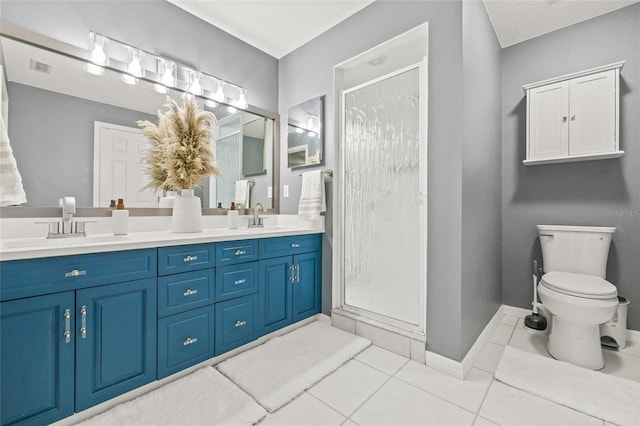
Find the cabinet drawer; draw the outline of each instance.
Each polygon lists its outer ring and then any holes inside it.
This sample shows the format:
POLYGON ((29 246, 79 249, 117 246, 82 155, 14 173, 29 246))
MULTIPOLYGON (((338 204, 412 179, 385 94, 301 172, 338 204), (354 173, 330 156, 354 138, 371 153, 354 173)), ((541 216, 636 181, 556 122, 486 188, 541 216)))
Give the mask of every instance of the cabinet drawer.
POLYGON ((320 250, 322 242, 321 238, 321 234, 313 234, 309 235, 305 235, 282 237, 260 239, 260 257, 263 259, 308 252, 320 250))
POLYGON ((216 280, 217 284, 215 290, 215 298, 216 302, 227 300, 237 297, 255 293, 258 285, 258 266, 257 262, 252 262, 244 264, 225 266, 216 268, 216 280))
POLYGON ((158 379, 162 378, 188 367, 213 357, 214 353, 214 341, 213 337, 214 323, 214 306, 205 307, 159 319, 158 324, 158 379))
POLYGON ((194 270, 198 270, 215 267, 215 243, 201 244, 167 247, 158 248, 158 275, 165 275, 194 270))
POLYGON ((258 305, 258 301, 257 294, 255 294, 217 303, 215 306, 216 322, 215 335, 215 343, 216 355, 221 354, 251 341, 258 337, 258 328, 256 322, 258 315, 257 311, 258 305))
POLYGON ((0 269, 0 300, 7 300, 65 291, 94 286, 155 277, 157 261, 156 257, 157 249, 146 249, 115 252, 90 254, 35 259, 8 261, 2 262, 0 269))
POLYGON ((216 248, 216 266, 234 264, 258 260, 258 240, 243 240, 239 241, 233 241, 217 243, 216 248))
POLYGON ((196 271, 161 277, 158 280, 158 316, 163 317, 214 303, 214 289, 215 275, 213 269, 205 269, 207 270, 196 271))

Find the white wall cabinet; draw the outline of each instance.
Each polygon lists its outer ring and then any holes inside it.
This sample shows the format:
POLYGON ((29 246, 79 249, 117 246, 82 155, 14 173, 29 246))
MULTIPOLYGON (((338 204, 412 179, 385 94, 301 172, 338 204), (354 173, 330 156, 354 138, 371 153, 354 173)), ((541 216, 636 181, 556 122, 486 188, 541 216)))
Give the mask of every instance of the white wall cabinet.
POLYGON ((523 86, 527 100, 527 143, 526 158, 522 163, 529 165, 616 158, 622 156, 625 152, 619 150, 618 126, 619 118, 619 73, 625 61, 523 86))

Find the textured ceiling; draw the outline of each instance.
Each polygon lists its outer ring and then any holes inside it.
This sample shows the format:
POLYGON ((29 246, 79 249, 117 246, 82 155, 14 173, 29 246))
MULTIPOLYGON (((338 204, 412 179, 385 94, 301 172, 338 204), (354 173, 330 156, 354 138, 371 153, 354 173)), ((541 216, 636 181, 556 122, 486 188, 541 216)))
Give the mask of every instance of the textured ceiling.
MULTIPOLYGON (((265 52, 279 59, 316 37, 373 2, 373 0, 174 0, 167 0, 177 6, 265 52)), ((639 0, 483 0, 501 46, 506 47, 638 2, 639 0)), ((445 0, 414 0, 418 1, 447 1, 445 0)))

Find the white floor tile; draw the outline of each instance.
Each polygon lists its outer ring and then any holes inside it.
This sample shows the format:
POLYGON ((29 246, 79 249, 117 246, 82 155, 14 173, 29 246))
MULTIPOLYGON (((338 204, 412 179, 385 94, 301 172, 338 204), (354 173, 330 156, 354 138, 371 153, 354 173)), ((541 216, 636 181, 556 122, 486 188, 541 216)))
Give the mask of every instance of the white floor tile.
POLYGON ((410 347, 410 339, 406 337, 360 321, 356 321, 356 334, 370 340, 373 344, 410 359, 411 354, 410 347))
POLYGON ((600 371, 606 374, 610 374, 615 376, 640 382, 640 358, 616 351, 603 350, 605 361, 605 367, 600 371))
POLYGON ((474 426, 500 426, 495 423, 482 417, 478 416, 475 421, 474 424, 474 426))
POLYGON ((508 386, 494 380, 482 406, 479 415, 501 425, 545 425, 549 426, 560 425, 564 426, 573 425, 585 426, 590 425, 602 426, 602 420, 587 415, 508 386))
POLYGON ((489 342, 487 342, 476 360, 474 366, 476 367, 492 373, 495 373, 498 364, 504 351, 505 346, 504 346, 489 342))
POLYGON ((624 349, 620 350, 620 352, 629 355, 633 356, 640 357, 640 343, 630 342, 628 341, 626 344, 624 349))
POLYGON ((262 426, 298 426, 302 425, 309 426, 328 426, 332 425, 339 426, 344 422, 345 418, 322 402, 306 393, 304 393, 288 404, 263 419, 259 424, 262 426))
POLYGON ((546 348, 547 336, 541 332, 534 331, 524 328, 524 326, 516 326, 509 342, 509 345, 522 350, 550 358, 552 358, 546 348))
POLYGON ((514 330, 513 326, 503 324, 499 324, 494 331, 490 338, 490 342, 502 345, 506 345, 509 341, 514 330))
POLYGON ((372 344, 371 346, 356 356, 355 359, 371 366, 389 375, 393 375, 408 362, 408 359, 392 352, 386 350, 372 344))
POLYGON ((389 379, 389 375, 385 374, 374 368, 355 360, 351 360, 336 371, 308 390, 309 393, 347 417, 354 412, 389 379))
POLYGON ((432 394, 438 396, 472 412, 477 412, 493 378, 493 374, 487 372, 476 368, 472 368, 465 380, 461 380, 449 374, 447 374, 416 362, 410 361, 397 373, 395 377, 432 394))
POLYGON ((381 425, 392 425, 396 426, 405 425, 415 426, 420 425, 472 425, 475 415, 456 406, 397 379, 393 378, 377 392, 350 418, 358 424, 370 426, 381 425))
POLYGON ((347 419, 343 424, 342 426, 359 426, 351 420, 349 419, 347 419))
POLYGON ((503 324, 511 326, 515 326, 516 325, 518 321, 518 317, 514 316, 506 315, 501 319, 500 323, 503 324))

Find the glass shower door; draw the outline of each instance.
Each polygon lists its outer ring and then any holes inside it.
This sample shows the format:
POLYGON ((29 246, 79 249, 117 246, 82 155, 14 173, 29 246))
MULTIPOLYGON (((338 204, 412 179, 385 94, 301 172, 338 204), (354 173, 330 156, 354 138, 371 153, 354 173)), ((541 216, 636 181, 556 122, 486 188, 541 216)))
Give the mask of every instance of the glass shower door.
POLYGON ((343 192, 344 246, 343 297, 344 305, 358 311, 364 311, 412 326, 420 327, 424 322, 424 289, 426 285, 426 275, 422 266, 426 260, 421 258, 424 229, 421 180, 421 160, 422 156, 421 137, 420 66, 415 66, 358 86, 343 92, 343 159, 344 169, 343 192))

